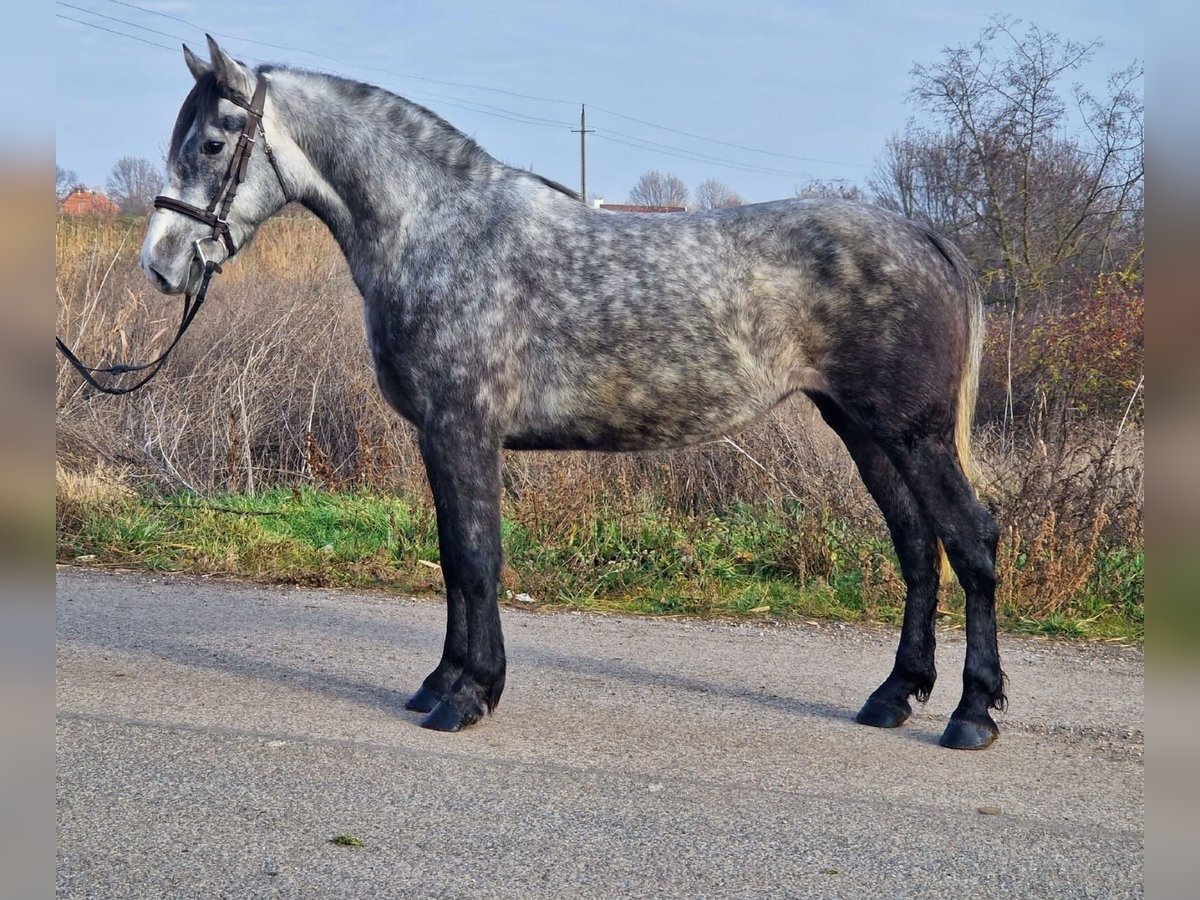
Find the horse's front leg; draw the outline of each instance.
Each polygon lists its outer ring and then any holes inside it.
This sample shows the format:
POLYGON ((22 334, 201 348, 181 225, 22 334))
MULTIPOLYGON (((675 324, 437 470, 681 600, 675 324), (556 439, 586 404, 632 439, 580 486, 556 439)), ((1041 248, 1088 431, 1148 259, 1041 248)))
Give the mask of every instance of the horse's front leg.
POLYGON ((447 563, 452 542, 448 535, 449 514, 435 494, 435 504, 437 512, 438 533, 447 603, 447 622, 442 657, 434 671, 427 676, 420 687, 406 702, 406 709, 427 713, 431 712, 450 691, 464 671, 468 655, 466 603, 461 586, 451 579, 455 568, 447 563))
POLYGON ((506 663, 497 596, 502 560, 500 537, 500 460, 498 444, 485 438, 478 424, 454 417, 443 417, 422 427, 420 445, 437 511, 441 564, 447 589, 448 625, 442 660, 407 705, 429 713, 421 725, 440 731, 457 731, 478 721, 498 704, 505 682, 506 663))

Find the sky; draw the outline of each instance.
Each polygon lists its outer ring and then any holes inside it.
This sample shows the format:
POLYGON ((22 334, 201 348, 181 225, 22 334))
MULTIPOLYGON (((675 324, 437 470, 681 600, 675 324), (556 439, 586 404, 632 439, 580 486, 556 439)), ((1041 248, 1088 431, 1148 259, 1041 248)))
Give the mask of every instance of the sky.
POLYGON ((179 48, 181 40, 206 57, 205 31, 210 30, 228 52, 249 63, 271 62, 331 72, 379 85, 428 106, 504 161, 579 188, 579 105, 588 106, 588 194, 619 202, 647 169, 675 173, 692 188, 714 176, 752 202, 788 197, 812 178, 864 184, 889 138, 920 112, 907 101, 913 63, 937 61, 944 47, 971 42, 995 14, 1009 15, 1072 40, 1104 42, 1076 79, 1101 94, 1108 73, 1145 57, 1143 4, 1129 0, 981 3, 970 0, 926 0, 918 3, 674 0, 611 0, 601 3, 501 0, 493 2, 230 2, 222 0, 60 0, 54 4, 57 66, 56 157, 89 185, 102 187, 115 160, 127 155, 161 161, 175 115, 192 82, 179 48))

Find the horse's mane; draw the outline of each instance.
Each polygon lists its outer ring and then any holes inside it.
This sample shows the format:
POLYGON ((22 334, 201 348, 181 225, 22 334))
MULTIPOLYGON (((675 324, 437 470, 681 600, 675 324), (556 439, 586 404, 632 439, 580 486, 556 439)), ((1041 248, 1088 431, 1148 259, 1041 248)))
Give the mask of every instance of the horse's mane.
POLYGON ((556 181, 536 173, 532 172, 523 173, 531 177, 554 190, 559 192, 577 201, 581 199, 578 193, 556 181))
MULTIPOLYGON (((443 164, 457 168, 475 169, 504 168, 529 178, 578 201, 579 194, 553 180, 538 174, 506 166, 487 153, 477 142, 427 107, 379 87, 339 76, 266 64, 256 69, 256 74, 269 74, 274 71, 301 74, 318 79, 329 89, 340 96, 348 106, 370 100, 389 110, 392 124, 406 133, 420 150, 443 164)), ((214 113, 222 94, 214 73, 209 71, 197 80, 182 104, 171 135, 167 160, 176 159, 185 137, 197 117, 214 113)))

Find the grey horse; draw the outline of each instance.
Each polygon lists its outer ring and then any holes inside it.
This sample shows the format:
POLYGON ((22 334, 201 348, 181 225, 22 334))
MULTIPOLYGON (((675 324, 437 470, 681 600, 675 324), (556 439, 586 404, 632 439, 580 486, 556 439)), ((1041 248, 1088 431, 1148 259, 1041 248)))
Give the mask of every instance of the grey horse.
MULTIPOLYGON (((266 79, 262 129, 273 154, 253 153, 227 220, 235 257, 263 221, 294 200, 324 221, 341 247, 365 304, 366 332, 380 390, 392 407, 415 426, 435 502, 448 614, 442 659, 407 703, 429 728, 457 732, 494 709, 505 685, 506 663, 497 596, 502 560, 500 533, 500 448, 623 451, 683 446, 733 433, 798 391, 808 396, 847 447, 889 527, 908 588, 895 666, 857 714, 859 723, 882 727, 900 726, 934 686, 934 617, 944 554, 966 592, 967 644, 962 696, 941 739, 944 747, 984 748, 999 734, 989 710, 1006 705, 994 610, 997 524, 975 496, 965 472, 983 329, 979 292, 962 253, 927 228, 871 206, 845 202, 791 200, 664 216, 590 209, 562 185, 500 163, 435 113, 382 89, 342 78, 272 65, 249 70, 209 39, 211 64, 183 48, 194 80, 170 138, 166 197, 203 208, 219 190, 255 87, 266 79)), ((167 207, 151 216, 140 259, 149 280, 168 295, 188 291, 197 274, 193 245, 208 226, 167 207)))

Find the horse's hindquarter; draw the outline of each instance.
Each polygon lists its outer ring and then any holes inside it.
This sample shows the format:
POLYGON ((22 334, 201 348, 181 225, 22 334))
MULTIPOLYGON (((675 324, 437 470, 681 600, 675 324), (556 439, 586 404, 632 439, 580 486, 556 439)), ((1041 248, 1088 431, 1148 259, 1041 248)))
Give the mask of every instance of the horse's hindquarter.
POLYGON ((805 274, 772 251, 769 225, 743 213, 644 215, 588 211, 580 224, 555 232, 553 242, 540 244, 540 259, 526 298, 517 306, 521 395, 506 438, 509 446, 632 449, 689 444, 738 430, 812 379, 813 325, 807 321, 805 274))

